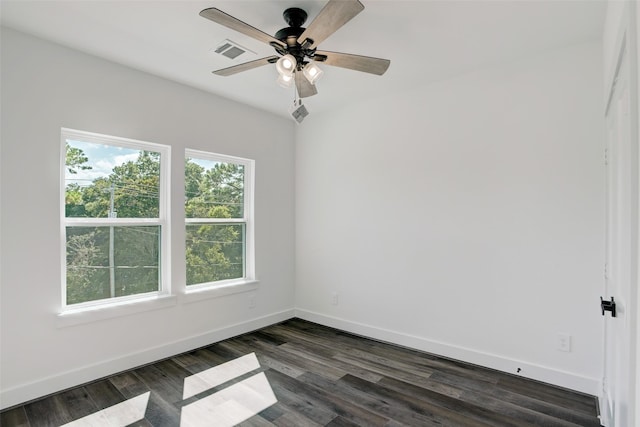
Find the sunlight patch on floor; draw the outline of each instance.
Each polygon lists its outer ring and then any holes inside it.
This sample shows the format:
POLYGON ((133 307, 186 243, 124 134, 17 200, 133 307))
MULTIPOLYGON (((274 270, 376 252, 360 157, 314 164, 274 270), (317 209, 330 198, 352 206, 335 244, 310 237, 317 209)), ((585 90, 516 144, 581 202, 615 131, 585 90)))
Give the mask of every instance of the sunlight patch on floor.
POLYGON ((94 413, 64 425, 61 427, 122 427, 144 419, 150 394, 150 391, 138 396, 94 413))
POLYGON ((200 393, 220 385, 235 378, 239 377, 261 367, 254 352, 222 364, 185 378, 184 382, 183 399, 187 399, 200 393))
MULTIPOLYGON (((257 414, 278 401, 263 371, 219 391, 182 407, 180 427, 197 427, 202 426, 231 427, 257 414)), ((260 368, 258 360, 254 352, 190 376, 184 379, 183 401, 260 368)), ((144 419, 151 392, 147 392, 138 396, 66 424, 61 427, 123 427, 144 419)))
POLYGON ((182 409, 180 427, 187 427, 211 426, 214 419, 216 427, 231 427, 257 414, 278 401, 264 373, 259 373, 207 397, 185 406, 182 409))

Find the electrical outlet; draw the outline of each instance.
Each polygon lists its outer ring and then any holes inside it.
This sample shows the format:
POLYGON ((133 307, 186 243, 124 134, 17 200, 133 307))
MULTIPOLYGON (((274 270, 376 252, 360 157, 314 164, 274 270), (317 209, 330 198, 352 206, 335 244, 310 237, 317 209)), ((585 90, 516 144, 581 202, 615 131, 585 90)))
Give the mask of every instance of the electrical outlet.
POLYGON ((558 333, 557 338, 557 350, 565 352, 571 352, 571 335, 562 333, 558 333))
POLYGON ((339 297, 337 292, 332 292, 331 297, 331 304, 334 305, 338 305, 339 297))

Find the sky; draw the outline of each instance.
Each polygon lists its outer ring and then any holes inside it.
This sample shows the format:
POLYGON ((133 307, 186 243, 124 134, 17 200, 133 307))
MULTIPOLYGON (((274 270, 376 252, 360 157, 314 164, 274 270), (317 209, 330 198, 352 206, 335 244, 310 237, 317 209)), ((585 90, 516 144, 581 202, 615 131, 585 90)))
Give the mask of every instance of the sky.
POLYGON ((70 174, 65 168, 65 179, 67 183, 89 184, 94 180, 101 177, 105 177, 111 174, 114 167, 121 165, 129 161, 135 161, 138 157, 140 150, 108 145, 91 143, 67 139, 70 146, 81 149, 88 159, 87 165, 93 168, 89 170, 78 170, 76 174, 70 174))
MULTIPOLYGON (((87 165, 92 167, 92 169, 86 170, 78 170, 76 174, 71 174, 65 168, 65 180, 67 184, 72 183, 77 183, 81 185, 89 185, 95 179, 108 176, 112 173, 114 167, 121 165, 127 162, 136 160, 141 150, 109 145, 86 142, 70 139, 65 140, 72 147, 81 149, 88 159, 87 165)), ((190 160, 208 170, 213 168, 215 164, 220 163, 216 161, 194 158, 190 160)))

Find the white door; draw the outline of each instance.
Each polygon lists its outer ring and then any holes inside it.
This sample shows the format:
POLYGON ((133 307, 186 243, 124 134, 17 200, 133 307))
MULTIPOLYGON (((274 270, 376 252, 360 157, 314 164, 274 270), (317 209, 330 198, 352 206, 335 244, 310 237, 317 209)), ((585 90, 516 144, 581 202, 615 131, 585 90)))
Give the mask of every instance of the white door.
POLYGON ((631 334, 635 327, 630 324, 630 314, 627 308, 633 305, 630 299, 632 263, 632 210, 631 153, 631 125, 630 118, 631 96, 629 80, 629 57, 625 42, 619 56, 615 82, 610 94, 606 115, 607 134, 606 161, 606 192, 606 251, 605 280, 603 298, 607 300, 614 296, 616 307, 616 318, 612 317, 610 312, 605 312, 603 401, 601 405, 602 424, 608 427, 628 427, 630 421, 631 387, 633 383, 631 379, 632 366, 630 346, 632 340, 631 334))

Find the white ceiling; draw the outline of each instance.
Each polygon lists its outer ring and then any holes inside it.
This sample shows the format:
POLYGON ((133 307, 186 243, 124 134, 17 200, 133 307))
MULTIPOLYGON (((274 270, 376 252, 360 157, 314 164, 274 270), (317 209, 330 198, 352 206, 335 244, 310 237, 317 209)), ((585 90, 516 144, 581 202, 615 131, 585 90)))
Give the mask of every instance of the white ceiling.
MULTIPOLYGON (((405 89, 450 77, 500 62, 513 60, 549 49, 601 39, 606 3, 599 0, 503 1, 361 0, 366 9, 321 44, 319 49, 391 59, 391 66, 385 75, 379 76, 324 65, 325 74, 317 84, 318 95, 305 99, 304 103, 312 113, 334 108, 354 100, 405 89)), ((83 0, 61 1, 1 0, 1 22, 5 26, 51 40, 64 45, 288 117, 288 110, 293 100, 293 90, 277 86, 275 65, 268 65, 227 77, 213 75, 211 71, 275 54, 270 46, 221 26, 199 16, 201 9, 215 7, 271 35, 286 26, 281 13, 288 7, 300 7, 308 12, 307 26, 325 4, 326 0, 259 0, 247 1, 153 0, 117 1, 83 0), (242 55, 234 60, 210 52, 226 38, 256 52, 255 56, 242 55)))

